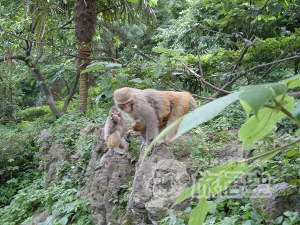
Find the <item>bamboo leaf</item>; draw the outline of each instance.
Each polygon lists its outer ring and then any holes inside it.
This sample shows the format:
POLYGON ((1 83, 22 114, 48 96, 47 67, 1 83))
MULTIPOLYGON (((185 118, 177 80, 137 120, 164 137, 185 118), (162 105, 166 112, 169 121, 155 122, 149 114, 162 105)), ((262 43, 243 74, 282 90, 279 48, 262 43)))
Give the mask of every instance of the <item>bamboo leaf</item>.
POLYGON ((214 183, 213 181, 209 187, 210 191, 213 195, 213 197, 224 190, 241 174, 247 166, 246 162, 230 161, 230 160, 226 162, 227 166, 223 170, 218 173, 208 175, 213 176, 215 177, 214 183))
POLYGON ((148 153, 155 143, 161 139, 163 137, 174 127, 179 123, 180 123, 183 118, 184 117, 181 117, 170 125, 168 126, 162 131, 161 132, 150 144, 147 148, 144 153, 141 161, 141 165, 143 164, 144 160, 146 157, 148 153))
POLYGON ((183 117, 183 121, 182 121, 177 133, 174 138, 175 139, 180 136, 180 135, 197 126, 200 124, 204 123, 218 115, 220 112, 230 104, 238 99, 240 92, 235 92, 233 93, 215 100, 196 109, 183 117))
POLYGON ((202 178, 198 180, 197 183, 188 188, 181 193, 181 194, 176 200, 172 206, 172 208, 176 205, 180 203, 188 198, 194 194, 203 187, 203 182, 202 184, 203 178, 202 178))
POLYGON ((212 202, 211 201, 207 201, 206 198, 200 198, 198 203, 197 205, 192 211, 190 216, 189 225, 201 225, 204 223, 207 213, 212 202))

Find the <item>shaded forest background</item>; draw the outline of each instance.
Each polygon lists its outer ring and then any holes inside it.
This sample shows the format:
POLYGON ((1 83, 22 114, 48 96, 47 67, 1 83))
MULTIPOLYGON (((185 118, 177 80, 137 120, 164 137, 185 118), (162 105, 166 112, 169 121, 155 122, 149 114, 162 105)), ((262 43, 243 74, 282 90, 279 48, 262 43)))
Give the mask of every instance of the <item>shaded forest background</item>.
MULTIPOLYGON (((149 1, 129 0, 125 1, 81 0, 47 0, 21 1, 1 0, 0 5, 0 135, 0 207, 0 216, 6 224, 18 224, 26 219, 39 207, 49 207, 56 204, 47 191, 40 193, 29 192, 28 196, 36 200, 35 205, 24 196, 18 195, 32 183, 43 190, 42 175, 37 172, 38 163, 41 159, 38 150, 42 141, 37 137, 41 131, 46 128, 57 134, 53 139, 53 143, 62 143, 76 152, 78 148, 77 138, 84 123, 89 122, 103 124, 107 116, 108 110, 113 103, 112 96, 114 90, 126 86, 144 89, 151 88, 162 90, 190 91, 200 105, 205 104, 235 91, 244 86, 277 82, 299 74, 300 50, 300 0, 232 1, 210 0, 169 0, 149 1), (19 208, 18 198, 24 198, 24 210, 11 215, 12 219, 8 219, 5 206, 19 208), (69 125, 74 122, 78 127, 69 125)), ((207 142, 193 140, 190 144, 191 156, 203 164, 204 156, 212 157, 209 152, 213 145, 230 142, 230 137, 226 136, 226 131, 239 129, 248 117, 240 105, 234 103, 219 116, 199 129, 193 130, 193 136, 218 134, 207 142)), ((299 188, 300 160, 296 157, 278 156, 265 167, 273 170, 272 174, 282 170, 277 182, 282 181, 291 182, 299 188)), ((283 119, 276 126, 271 136, 259 142, 255 148, 258 152, 262 145, 275 145, 276 139, 290 139, 297 129, 294 122, 283 119)), ((87 203, 77 202, 72 192, 74 204, 69 217, 76 215, 85 222, 77 224, 87 224, 88 219, 82 205, 87 203), (78 206, 80 213, 74 210, 78 206)), ((232 209, 228 213, 239 213, 234 201, 219 206, 232 209)), ((296 87, 289 94, 297 101, 300 89, 296 87)), ((253 209, 248 210, 255 221, 263 220, 263 215, 253 215, 253 209)), ((63 175, 73 165, 66 163, 59 173, 63 175)), ((70 193, 57 191, 57 195, 62 199, 70 193)), ((72 190, 62 179, 63 190, 72 190)), ((187 219, 177 217, 177 222, 185 224, 187 219)), ((89 159, 85 158, 81 163, 85 167, 89 159)), ((199 166, 199 171, 204 170, 210 166, 199 166)), ((87 139, 85 144, 90 147, 92 140, 87 139)), ((219 221, 226 216, 218 213, 219 221)), ((84 181, 78 180, 76 184, 83 185, 84 181)), ((88 147, 84 153, 89 154, 88 147)))

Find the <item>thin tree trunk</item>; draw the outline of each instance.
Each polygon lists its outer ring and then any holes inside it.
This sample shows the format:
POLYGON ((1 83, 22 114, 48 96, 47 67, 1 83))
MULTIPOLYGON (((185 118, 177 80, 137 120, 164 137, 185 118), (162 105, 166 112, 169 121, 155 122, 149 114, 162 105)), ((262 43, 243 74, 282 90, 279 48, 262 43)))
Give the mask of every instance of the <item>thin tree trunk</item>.
POLYGON ((36 68, 35 67, 32 71, 33 75, 38 82, 40 83, 40 87, 41 87, 43 91, 46 96, 47 102, 54 115, 58 118, 62 115, 58 109, 53 98, 53 96, 50 90, 44 81, 42 75, 40 74, 40 70, 36 68))
POLYGON ((79 80, 80 75, 80 71, 78 68, 77 72, 72 88, 69 94, 66 98, 64 102, 64 105, 62 111, 64 113, 66 113, 68 105, 74 94, 79 80))

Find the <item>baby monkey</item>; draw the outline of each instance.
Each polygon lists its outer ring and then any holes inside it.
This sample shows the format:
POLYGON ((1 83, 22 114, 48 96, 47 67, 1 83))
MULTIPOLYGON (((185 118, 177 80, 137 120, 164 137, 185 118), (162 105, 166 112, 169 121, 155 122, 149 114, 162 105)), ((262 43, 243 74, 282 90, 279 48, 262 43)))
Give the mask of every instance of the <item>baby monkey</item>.
POLYGON ((128 124, 127 122, 120 112, 116 106, 112 106, 109 112, 109 115, 106 121, 104 128, 104 138, 106 143, 109 148, 113 148, 116 151, 121 154, 125 154, 129 155, 128 151, 129 147, 130 140, 129 139, 129 134, 128 130, 129 130, 128 124))

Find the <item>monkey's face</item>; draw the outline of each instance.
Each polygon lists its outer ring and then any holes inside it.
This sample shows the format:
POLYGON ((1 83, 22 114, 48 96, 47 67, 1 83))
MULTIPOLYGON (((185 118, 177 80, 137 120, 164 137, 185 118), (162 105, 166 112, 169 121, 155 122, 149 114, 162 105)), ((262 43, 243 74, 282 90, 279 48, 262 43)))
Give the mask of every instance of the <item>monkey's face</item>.
POLYGON ((123 111, 127 113, 130 113, 132 109, 131 105, 132 107, 131 101, 127 101, 129 102, 122 103, 118 103, 118 107, 123 111))
POLYGON ((120 112, 118 110, 114 109, 115 110, 111 110, 111 115, 110 113, 111 119, 111 120, 115 121, 119 121, 120 119, 120 112))

